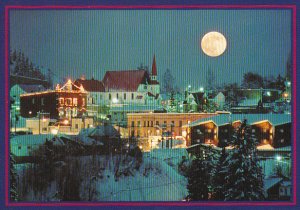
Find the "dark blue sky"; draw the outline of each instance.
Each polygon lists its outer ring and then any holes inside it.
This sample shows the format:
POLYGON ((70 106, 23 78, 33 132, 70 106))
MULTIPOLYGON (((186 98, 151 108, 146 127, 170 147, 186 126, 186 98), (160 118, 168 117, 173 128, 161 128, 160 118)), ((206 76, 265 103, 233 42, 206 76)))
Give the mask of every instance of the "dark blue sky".
POLYGON ((194 89, 206 85, 206 73, 208 69, 212 70, 216 78, 215 83, 232 82, 241 82, 244 73, 250 71, 256 72, 264 76, 281 74, 285 75, 285 68, 288 55, 291 51, 291 10, 285 10, 72 10, 12 10, 10 14, 10 48, 23 51, 35 64, 50 69, 59 77, 68 77, 75 79, 84 74, 89 78, 93 76, 100 81, 107 70, 120 70, 135 69, 142 63, 151 67, 154 52, 156 57, 158 71, 160 80, 165 70, 169 68, 175 77, 181 88, 191 84, 194 89), (215 58, 206 56, 199 47, 202 36, 212 30, 222 32, 227 40, 227 49, 223 55, 215 58))

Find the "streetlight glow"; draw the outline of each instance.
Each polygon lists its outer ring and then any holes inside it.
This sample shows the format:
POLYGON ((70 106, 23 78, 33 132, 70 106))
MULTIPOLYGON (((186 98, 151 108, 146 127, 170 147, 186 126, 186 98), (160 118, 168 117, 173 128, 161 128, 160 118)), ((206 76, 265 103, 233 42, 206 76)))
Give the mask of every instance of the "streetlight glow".
POLYGON ((118 99, 117 98, 113 98, 112 101, 114 103, 118 103, 118 99))
POLYGON ((52 129, 51 132, 51 134, 56 135, 58 134, 58 129, 52 129))
POLYGON ((282 157, 278 155, 277 154, 276 159, 277 161, 281 161, 282 159, 282 157))

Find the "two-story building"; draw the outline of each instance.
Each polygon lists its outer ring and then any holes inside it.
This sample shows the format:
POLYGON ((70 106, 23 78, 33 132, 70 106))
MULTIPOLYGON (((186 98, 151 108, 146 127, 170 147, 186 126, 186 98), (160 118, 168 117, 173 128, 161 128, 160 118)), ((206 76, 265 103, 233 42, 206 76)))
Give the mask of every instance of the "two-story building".
POLYGON ((84 115, 86 111, 87 105, 87 93, 82 86, 77 88, 76 90, 72 89, 72 85, 74 85, 70 79, 66 84, 61 87, 57 85, 55 90, 50 90, 38 92, 27 93, 20 95, 20 110, 21 116, 27 118, 38 117, 42 113, 47 113, 51 119, 69 119, 73 117, 80 117, 84 115))

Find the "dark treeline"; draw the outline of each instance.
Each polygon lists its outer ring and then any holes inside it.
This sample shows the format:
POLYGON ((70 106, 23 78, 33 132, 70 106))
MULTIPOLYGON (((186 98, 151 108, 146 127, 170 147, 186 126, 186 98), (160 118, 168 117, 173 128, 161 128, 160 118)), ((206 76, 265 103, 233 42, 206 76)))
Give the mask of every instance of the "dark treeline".
POLYGON ((18 51, 14 50, 10 52, 10 73, 16 75, 29 77, 37 79, 46 80, 49 82, 50 86, 52 85, 52 74, 50 69, 47 70, 47 73, 43 73, 41 68, 33 63, 22 51, 18 51))

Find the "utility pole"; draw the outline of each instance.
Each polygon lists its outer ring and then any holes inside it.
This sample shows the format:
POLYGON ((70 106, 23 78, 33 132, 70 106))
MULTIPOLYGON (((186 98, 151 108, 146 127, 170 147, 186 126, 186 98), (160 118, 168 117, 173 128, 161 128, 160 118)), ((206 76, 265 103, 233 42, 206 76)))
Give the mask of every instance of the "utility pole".
POLYGON ((174 125, 175 124, 171 123, 171 144, 170 148, 172 149, 173 141, 173 129, 174 125))
POLYGON ((38 112, 38 117, 39 121, 38 119, 39 125, 39 135, 40 133, 40 112, 38 112))

